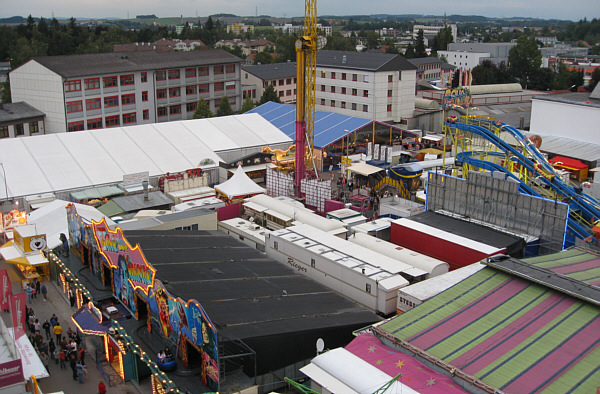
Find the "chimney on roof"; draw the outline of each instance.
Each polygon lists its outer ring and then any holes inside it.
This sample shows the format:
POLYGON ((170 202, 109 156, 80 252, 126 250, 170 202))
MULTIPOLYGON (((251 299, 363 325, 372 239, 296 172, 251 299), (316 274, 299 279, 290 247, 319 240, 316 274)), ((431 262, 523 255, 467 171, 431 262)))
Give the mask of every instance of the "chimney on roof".
POLYGON ((149 200, 148 187, 148 182, 147 180, 143 180, 142 183, 143 193, 144 199, 145 201, 149 200))

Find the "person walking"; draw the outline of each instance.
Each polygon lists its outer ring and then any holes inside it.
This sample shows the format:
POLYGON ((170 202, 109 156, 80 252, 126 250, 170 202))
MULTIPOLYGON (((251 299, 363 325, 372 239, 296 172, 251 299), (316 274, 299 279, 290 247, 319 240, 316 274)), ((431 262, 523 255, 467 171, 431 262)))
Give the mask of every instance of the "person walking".
POLYGON ((34 298, 36 298, 36 295, 40 294, 41 288, 41 283, 38 278, 35 278, 34 281, 35 289, 34 298))
POLYGON ((66 369, 66 354, 64 350, 62 348, 58 354, 58 358, 60 362, 60 368, 62 369, 66 369))
POLYGON ((40 287, 41 291, 41 292, 43 296, 44 301, 48 300, 47 299, 47 290, 46 285, 42 283, 40 287))
POLYGON ((77 377, 80 384, 84 384, 85 380, 85 366, 80 363, 76 363, 77 377))
POLYGON ((78 372, 76 368, 77 364, 76 359, 74 354, 71 354, 69 358, 69 363, 72 370, 73 381, 78 379, 78 372))
POLYGON ((47 371, 48 371, 48 374, 50 374, 49 367, 49 359, 48 355, 44 352, 43 351, 39 351, 38 353, 39 357, 47 371))
POLYGON ((27 296, 27 303, 31 305, 32 303, 32 298, 33 290, 29 284, 27 284, 25 289, 27 296))
POLYGON ((99 381, 98 386, 98 394, 106 394, 107 392, 106 387, 103 381, 99 381))
POLYGON ((41 322, 40 324, 39 319, 35 319, 34 326, 34 332, 37 333, 41 333, 41 322))
POLYGON ((61 233, 59 237, 59 238, 63 245, 64 251, 64 255, 65 257, 69 257, 69 244, 68 239, 64 233, 61 233))
POLYGON ((58 324, 58 319, 56 315, 54 314, 53 314, 50 320, 50 322, 52 326, 52 328, 56 325, 58 324))
POLYGON ((79 359, 80 364, 85 365, 85 350, 82 346, 78 351, 79 359))
POLYGON ((51 339, 50 337, 48 345, 49 353, 51 357, 55 362, 55 364, 58 364, 59 360, 58 359, 58 353, 56 347, 56 345, 52 337, 51 339))
POLYGON ((42 324, 42 328, 45 330, 46 340, 50 340, 51 339, 51 335, 50 330, 51 326, 50 322, 46 319, 44 323, 42 324))
POLYGON ((56 339, 57 343, 60 343, 62 335, 63 330, 59 323, 58 324, 58 320, 56 326, 54 326, 53 331, 56 336, 56 339))

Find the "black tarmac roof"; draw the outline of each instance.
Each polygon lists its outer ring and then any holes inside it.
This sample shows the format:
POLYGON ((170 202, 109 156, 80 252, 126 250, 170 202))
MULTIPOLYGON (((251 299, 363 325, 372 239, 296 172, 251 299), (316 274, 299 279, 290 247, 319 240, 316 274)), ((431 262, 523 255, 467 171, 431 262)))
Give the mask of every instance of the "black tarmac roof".
POLYGON ((185 300, 194 299, 200 302, 221 334, 231 339, 244 339, 319 330, 334 327, 365 325, 381 320, 378 316, 348 299, 308 278, 257 250, 220 231, 151 231, 135 230, 125 232, 125 236, 132 245, 139 243, 146 258, 157 270, 157 278, 161 280, 170 293, 185 300))
POLYGON ((493 229, 489 227, 430 211, 428 211, 407 218, 410 220, 425 224, 447 232, 451 233, 488 245, 499 248, 506 248, 506 253, 514 257, 522 257, 523 248, 525 247, 525 241, 520 237, 493 229))
POLYGON ((417 70, 417 67, 407 61, 403 56, 395 54, 379 53, 363 53, 352 51, 344 51, 322 50, 317 53, 317 67, 327 67, 344 68, 368 71, 390 71, 413 70, 417 70))

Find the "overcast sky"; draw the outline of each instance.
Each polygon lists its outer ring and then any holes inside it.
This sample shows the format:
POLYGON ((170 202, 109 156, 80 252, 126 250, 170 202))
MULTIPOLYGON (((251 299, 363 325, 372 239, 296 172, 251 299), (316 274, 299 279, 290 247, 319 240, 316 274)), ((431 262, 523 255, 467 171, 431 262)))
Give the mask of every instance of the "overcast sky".
MULTIPOLYGON (((298 0, 151 0, 129 0, 122 2, 114 0, 0 0, 0 17, 20 16, 51 17, 99 18, 112 17, 125 18, 140 15, 154 14, 160 17, 184 16, 188 17, 203 16, 220 13, 229 13, 241 16, 267 15, 279 17, 304 16, 304 0, 298 0)), ((600 1, 596 0, 449 0, 378 0, 374 1, 342 0, 317 0, 318 15, 405 14, 443 15, 445 11, 449 15, 479 15, 489 17, 532 17, 546 19, 561 19, 577 21, 585 17, 589 20, 600 17, 600 1)))

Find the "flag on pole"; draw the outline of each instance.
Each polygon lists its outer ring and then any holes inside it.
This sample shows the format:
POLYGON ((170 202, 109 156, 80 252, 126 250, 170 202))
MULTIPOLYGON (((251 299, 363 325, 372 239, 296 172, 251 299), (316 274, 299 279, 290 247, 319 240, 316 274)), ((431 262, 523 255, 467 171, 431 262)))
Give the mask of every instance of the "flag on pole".
POLYGON ((1 289, 0 298, 0 310, 5 311, 9 311, 10 303, 9 296, 12 295, 12 285, 6 269, 0 271, 0 283, 1 289))

